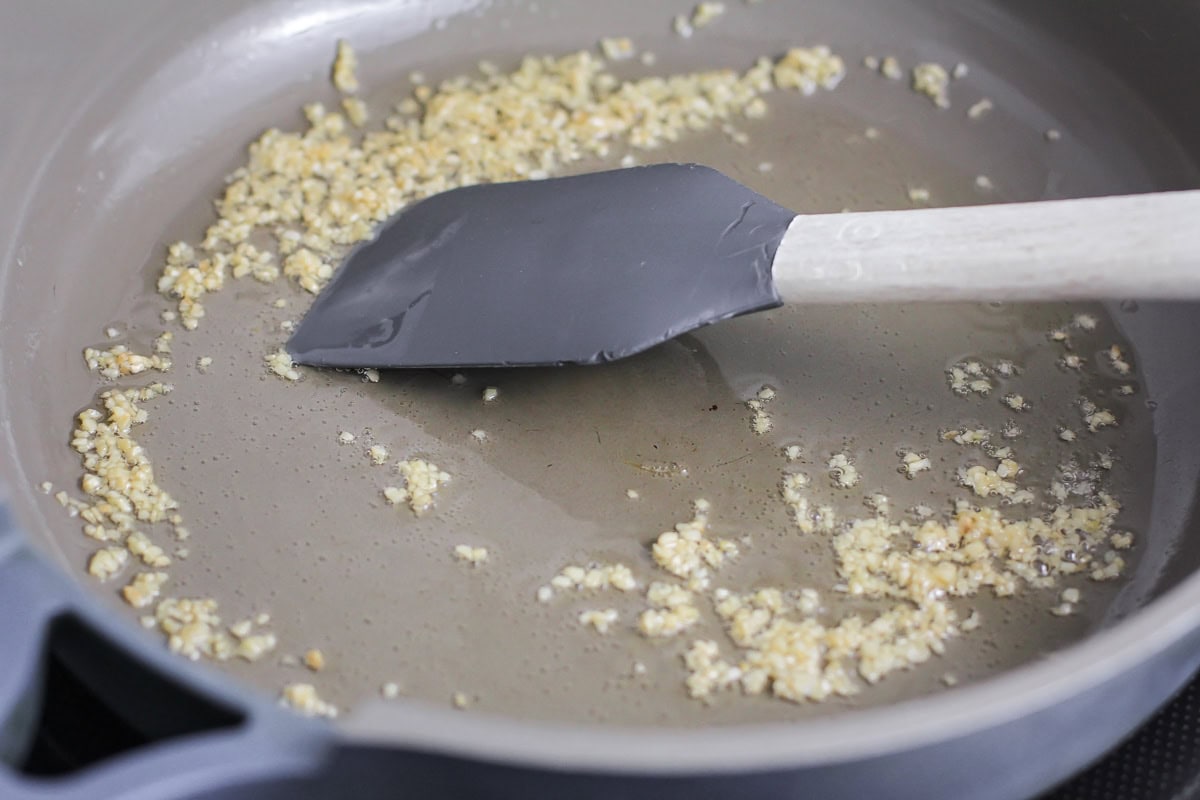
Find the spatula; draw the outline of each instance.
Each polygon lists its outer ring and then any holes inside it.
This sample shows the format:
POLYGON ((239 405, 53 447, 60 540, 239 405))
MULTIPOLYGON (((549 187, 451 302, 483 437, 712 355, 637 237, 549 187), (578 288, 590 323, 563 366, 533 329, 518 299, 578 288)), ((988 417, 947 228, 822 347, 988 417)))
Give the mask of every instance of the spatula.
POLYGON ((1200 191, 981 206, 799 216, 710 168, 688 164, 661 164, 548 180, 472 186, 430 197, 402 211, 385 225, 377 238, 354 252, 316 301, 286 346, 295 360, 308 365, 365 368, 594 364, 626 357, 698 327, 746 313, 788 304, 937 300, 1001 301, 1200 297, 1200 191))

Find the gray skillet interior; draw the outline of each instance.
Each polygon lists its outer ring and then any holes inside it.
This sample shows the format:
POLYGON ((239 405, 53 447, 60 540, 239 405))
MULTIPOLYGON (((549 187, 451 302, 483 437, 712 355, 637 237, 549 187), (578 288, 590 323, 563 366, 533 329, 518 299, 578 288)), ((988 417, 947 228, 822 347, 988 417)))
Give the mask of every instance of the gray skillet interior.
MULTIPOLYGON (((0 410, 7 454, 0 467, 21 522, 70 574, 79 576, 88 549, 75 523, 33 488, 43 479, 66 485, 79 471, 66 443, 70 418, 96 389, 78 354, 110 324, 132 322, 134 343, 148 344, 161 303, 150 293, 165 241, 196 237, 208 218, 207 204, 251 137, 268 125, 299 123, 296 108, 309 99, 334 100, 323 76, 336 38, 349 37, 363 53, 363 80, 382 98, 399 96, 397 76, 417 67, 435 76, 456 73, 483 56, 506 64, 522 52, 562 52, 591 45, 599 34, 630 34, 660 54, 658 70, 740 65, 795 43, 828 42, 855 62, 867 52, 972 64, 971 84, 1000 109, 984 124, 971 124, 957 111, 941 118, 920 98, 858 71, 837 93, 781 108, 746 156, 712 136, 660 155, 710 163, 792 208, 811 212, 900 206, 905 185, 920 181, 945 203, 980 202, 970 178, 983 171, 997 182, 996 199, 1017 200, 1195 186, 1196 131, 1137 96, 1143 85, 1169 89, 1153 63, 1128 64, 1116 49, 1099 58, 1084 30, 1031 4, 863 2, 734 8, 702 41, 680 44, 665 23, 683 4, 554 3, 537 10, 500 3, 424 33, 434 16, 456 11, 457 4, 212 3, 116 20, 111 11, 64 4, 53 35, 61 42, 90 42, 82 51, 107 69, 78 71, 32 41, 18 80, 6 72, 6 91, 54 95, 36 114, 16 120, 0 163, 5 185, 28 187, 0 198, 5 254, 0 282, 0 410), (872 151, 849 139, 870 124, 885 130, 885 141, 872 151), (1039 134, 1052 126, 1065 131, 1065 141, 1050 149, 1039 134), (121 35, 92 39, 108 26, 121 35)), ((420 427, 402 413, 445 389, 446 375, 392 376, 369 394, 350 376, 326 375, 292 388, 259 377, 262 344, 243 329, 246 308, 230 289, 178 362, 209 353, 231 365, 202 378, 179 374, 179 399, 148 438, 163 480, 191 508, 194 528, 214 531, 181 576, 187 591, 220 595, 233 607, 271 609, 285 644, 324 646, 341 660, 328 691, 346 702, 373 691, 385 663, 418 695, 436 699, 460 688, 481 693, 480 709, 534 718, 680 724, 784 720, 835 711, 764 702, 728 703, 709 709, 682 701, 677 674, 664 671, 637 688, 613 679, 631 659, 627 649, 579 640, 565 613, 516 609, 565 560, 596 554, 627 556, 671 521, 684 518, 696 487, 659 482, 622 526, 609 526, 611 499, 633 479, 580 488, 489 467, 505 480, 480 481, 475 496, 512 518, 487 544, 512 559, 500 577, 466 575, 443 555, 452 542, 416 525, 409 551, 395 550, 395 529, 362 536, 378 524, 365 465, 328 447, 339 429, 367 430, 436 448, 458 414, 477 413, 465 400, 449 400, 420 427), (506 623, 540 625, 545 635, 530 642, 504 633, 506 623), (586 501, 564 511, 556 492, 586 501), (267 476, 293 471, 290 485, 267 476)), ((1190 575, 1200 552, 1186 536, 1197 471, 1193 407, 1198 319, 1190 307, 1147 306, 1114 315, 1138 356, 1144 387, 1158 408, 1131 403, 1122 435, 1134 441, 1153 427, 1158 448, 1129 450, 1127 478, 1146 490, 1130 512, 1150 519, 1133 579, 1084 615, 1049 631, 1044 601, 1020 607, 988 633, 987 647, 954 656, 967 674, 980 676, 1014 667, 1044 651, 1112 624, 1190 575)), ((892 464, 897 435, 874 405, 879 368, 894 361, 940 372, 945 363, 918 354, 999 314, 1006 343, 1030 342, 1060 310, 1009 312, 961 308, 919 336, 900 308, 812 312, 792 336, 802 364, 790 381, 810 388, 808 409, 835 419, 814 437, 818 445, 885 443, 868 464, 892 464), (893 350, 879 342, 878 328, 915 332, 893 350)), ((471 376, 471 388, 495 381, 539 398, 522 413, 543 417, 558 404, 591 396, 605 428, 619 432, 606 457, 638 452, 637 430, 621 434, 623 415, 652 408, 663 441, 688 442, 706 465, 738 445, 709 430, 679 431, 666 392, 649 388, 647 398, 620 397, 619 387, 668 377, 708 392, 725 419, 711 428, 745 433, 738 401, 765 373, 742 364, 785 319, 757 318, 708 331, 606 373, 471 376)), ((941 704, 1002 703, 1001 694, 1103 658, 1095 641, 1010 677, 938 699, 941 704)), ((946 420, 951 399, 893 396, 894 413, 933 428, 946 420)), ((866 700, 883 704, 935 690, 938 673, 900 676, 866 700)), ((372 709, 358 725, 372 736, 409 729, 404 708, 372 709)), ((266 689, 298 674, 257 664, 235 671, 266 689)), ((1112 658, 1134 652, 1136 618, 1112 631, 1124 637, 1112 658)), ((514 460, 532 466, 546 442, 531 436, 514 460)), ((733 489, 766 473, 729 472, 733 489)), ((728 489, 713 505, 737 508, 739 493, 728 489)), ((963 354, 991 346, 986 338, 963 341, 963 354)), ((484 420, 498 431, 520 421, 484 420)))

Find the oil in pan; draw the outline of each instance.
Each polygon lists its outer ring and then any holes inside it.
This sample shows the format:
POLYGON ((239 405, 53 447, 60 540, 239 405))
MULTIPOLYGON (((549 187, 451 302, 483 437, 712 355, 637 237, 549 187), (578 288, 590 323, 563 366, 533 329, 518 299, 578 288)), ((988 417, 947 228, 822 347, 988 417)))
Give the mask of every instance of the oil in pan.
MULTIPOLYGON (((273 355, 309 299, 294 283, 319 288, 326 264, 303 244, 266 259, 272 240, 259 233, 231 250, 229 288, 206 295, 202 319, 191 307, 132 299, 113 340, 97 344, 97 370, 131 364, 112 344, 174 360, 169 395, 134 400, 149 416, 136 435, 182 515, 166 564, 142 546, 124 557, 115 543, 107 594, 143 573, 170 572, 160 594, 138 612, 186 651, 191 639, 231 625, 229 669, 272 693, 287 685, 314 684, 322 699, 293 689, 292 700, 318 712, 351 706, 381 692, 535 718, 688 725, 792 718, 937 691, 1005 669, 1080 638, 1102 624, 1120 572, 1137 559, 1123 537, 1145 524, 1154 451, 1133 353, 1103 307, 920 305, 782 309, 703 330, 620 363, 588 368, 368 374, 304 371, 273 355), (1059 504, 1094 510, 1109 493, 1123 504, 1117 525, 1087 551, 1049 552, 1010 598, 989 587, 945 601, 956 620, 930 623, 962 635, 930 635, 922 622, 901 643, 921 655, 874 685, 853 674, 822 674, 829 687, 805 690, 829 702, 785 702, 747 680, 758 664, 730 639, 729 599, 743 596, 759 618, 806 620, 831 628, 855 614, 866 624, 906 602, 903 595, 865 600, 836 566, 834 541, 861 519, 863 532, 882 518, 906 521, 914 528, 955 514, 954 500, 1000 510, 1013 521, 1048 515, 1059 504), (701 568, 671 572, 653 559, 661 534, 690 519, 680 532, 725 550, 701 568), (647 610, 683 630, 672 636, 645 636, 647 610), (1049 561, 1080 565, 1071 579, 1051 581, 1049 561), (202 599, 219 598, 221 624, 202 599)), ((743 109, 649 152, 626 144, 568 166, 573 171, 651 160, 707 162, 798 211, 1017 200, 1036 192, 1024 181, 945 161, 923 141, 866 112, 881 92, 932 128, 939 123, 937 105, 848 54, 844 87, 830 52, 815 48, 780 58, 764 75, 782 88, 827 85, 812 97, 777 90, 759 108, 750 78, 743 109)), ((615 66, 621 76, 704 69, 704 55, 674 36, 615 66)), ((350 92, 342 115, 310 107, 310 125, 327 129, 331 160, 348 151, 364 107, 350 92)), ((963 95, 973 123, 986 114, 964 70, 948 63, 930 95, 963 95)), ((387 97, 409 97, 412 119, 439 103, 432 72, 387 97)), ((206 279, 197 255, 177 250, 174 282, 206 279)), ((1030 126, 1009 119, 1006 132, 1037 147, 1061 146, 1030 126)), ((485 65, 477 95, 497 90, 514 61, 485 65)), ((65 546, 86 561, 98 547, 76 534, 65 546)), ((342 50, 334 79, 351 89, 350 53, 342 50)), ((155 365, 142 365, 119 386, 144 386, 155 365)), ((330 192, 319 182, 271 191, 330 192)), ((601 94, 613 89, 598 67, 592 77, 601 94)))

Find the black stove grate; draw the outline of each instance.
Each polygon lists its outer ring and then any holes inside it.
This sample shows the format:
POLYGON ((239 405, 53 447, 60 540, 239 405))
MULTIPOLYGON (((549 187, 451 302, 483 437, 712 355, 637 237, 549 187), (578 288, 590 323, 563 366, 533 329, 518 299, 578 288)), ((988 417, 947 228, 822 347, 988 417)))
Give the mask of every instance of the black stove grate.
POLYGON ((1044 796, 1041 800, 1200 800, 1200 677, 1197 677, 1168 705, 1130 739, 1094 766, 1056 790, 1044 796))

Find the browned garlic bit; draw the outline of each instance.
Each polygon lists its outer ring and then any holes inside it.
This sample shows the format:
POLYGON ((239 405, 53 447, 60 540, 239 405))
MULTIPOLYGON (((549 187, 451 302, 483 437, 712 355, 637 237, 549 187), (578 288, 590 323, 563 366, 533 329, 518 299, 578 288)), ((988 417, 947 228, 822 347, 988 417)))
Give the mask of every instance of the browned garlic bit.
POLYGON ((303 655, 302 662, 306 668, 314 672, 318 672, 324 669, 326 664, 326 660, 322 651, 315 648, 307 650, 303 655))
POLYGON ((1108 349, 1107 354, 1110 364, 1117 373, 1122 376, 1128 376, 1132 371, 1132 366, 1125 357, 1122 348, 1115 344, 1108 349))

